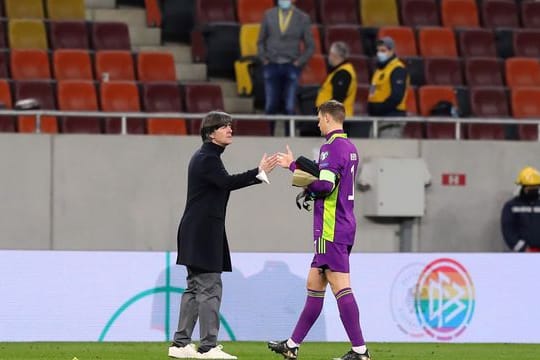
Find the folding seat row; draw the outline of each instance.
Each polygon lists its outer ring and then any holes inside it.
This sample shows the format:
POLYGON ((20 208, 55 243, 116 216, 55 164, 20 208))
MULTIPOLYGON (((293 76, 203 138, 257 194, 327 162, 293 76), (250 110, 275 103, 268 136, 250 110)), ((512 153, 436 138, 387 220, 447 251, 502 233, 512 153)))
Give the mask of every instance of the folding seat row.
MULTIPOLYGON (((518 87, 511 90, 509 98, 506 88, 500 87, 471 87, 466 100, 470 107, 472 116, 480 118, 503 118, 512 116, 519 119, 540 117, 540 105, 537 100, 540 95, 540 87, 518 87)), ((460 102, 453 87, 441 86, 424 86, 419 88, 418 92, 419 116, 429 116, 432 108, 440 101, 448 101, 459 108, 460 102)), ((455 139, 455 124, 425 123, 408 123, 405 129, 406 137, 425 137, 435 139, 455 139)), ((505 127, 501 124, 487 124, 475 123, 465 125, 462 129, 462 133, 468 139, 503 139, 507 138, 505 127)), ((538 140, 537 126, 520 124, 517 127, 519 140, 538 140)))
POLYGON ((12 79, 19 80, 49 79, 53 77, 59 80, 89 80, 100 79, 108 81, 124 80, 157 81, 176 81, 176 70, 173 55, 166 52, 142 52, 135 55, 129 51, 119 50, 107 50, 97 51, 94 55, 85 50, 62 49, 54 51, 51 56, 46 50, 32 49, 12 49, 9 54, 9 62, 7 51, 0 52, 0 77, 9 78, 8 62, 12 79), (52 55, 52 61, 48 60, 52 55), (53 71, 51 73, 51 62, 53 71), (136 68, 135 63, 134 56, 136 60, 136 68))
MULTIPOLYGON (((126 81, 113 81, 99 84, 98 89, 95 82, 66 80, 62 81, 13 81, 13 92, 8 81, 0 79, 0 100, 7 108, 11 108, 14 101, 30 98, 36 99, 40 104, 42 109, 72 111, 138 112, 143 110, 147 112, 180 112, 203 113, 224 107, 221 89, 218 85, 204 83, 179 85, 174 82, 137 83, 126 81)), ((41 125, 42 132, 51 133, 61 132, 68 133, 119 133, 121 127, 120 118, 109 118, 105 119, 86 117, 73 118, 63 117, 59 119, 52 117, 43 117, 41 125)), ((127 124, 128 133, 133 134, 147 133, 152 134, 198 134, 200 121, 189 121, 189 127, 183 119, 168 119, 150 118, 145 120, 141 119, 128 119, 127 124)), ((35 132, 35 119, 31 116, 20 116, 17 120, 7 117, 0 118, 0 131, 35 132)), ((268 122, 251 122, 239 121, 234 123, 236 135, 270 135, 271 128, 268 122)))
POLYGON ((5 17, 12 19, 20 19, 27 18, 40 19, 47 18, 57 20, 85 20, 85 5, 84 0, 3 0, 3 4, 5 9, 5 17))
POLYGON ((83 21, 49 21, 45 22, 41 20, 31 19, 16 19, 7 21, 7 35, 6 32, 6 23, 0 20, 0 47, 22 48, 45 49, 51 48, 54 49, 67 48, 105 50, 131 50, 131 45, 128 27, 125 23, 119 22, 100 22, 86 23, 83 21))

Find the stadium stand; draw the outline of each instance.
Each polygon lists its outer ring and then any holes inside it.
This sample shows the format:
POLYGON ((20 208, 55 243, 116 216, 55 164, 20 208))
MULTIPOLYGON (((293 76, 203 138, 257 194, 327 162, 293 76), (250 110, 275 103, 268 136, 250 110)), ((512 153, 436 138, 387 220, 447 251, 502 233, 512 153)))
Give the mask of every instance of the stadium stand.
POLYGON ((49 57, 47 51, 36 49, 12 49, 10 56, 11 77, 15 80, 27 80, 50 79, 51 75, 49 57))
MULTIPOLYGON (((55 98, 54 81, 24 81, 16 81, 14 84, 14 95, 15 101, 31 98, 38 101, 41 109, 52 110, 56 110, 57 108, 55 98)), ((34 116, 19 116, 17 120, 18 126, 18 131, 24 133, 34 133, 36 130, 36 120, 34 116)), ((43 133, 58 133, 58 126, 56 117, 46 116, 41 117, 40 131, 43 133)))

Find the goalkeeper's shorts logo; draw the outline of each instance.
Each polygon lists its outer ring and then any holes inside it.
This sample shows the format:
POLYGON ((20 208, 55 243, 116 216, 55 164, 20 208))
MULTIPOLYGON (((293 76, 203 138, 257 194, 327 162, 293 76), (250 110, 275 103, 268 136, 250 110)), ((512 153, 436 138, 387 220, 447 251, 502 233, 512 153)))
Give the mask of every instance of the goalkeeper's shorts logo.
POLYGON ((449 341, 456 338, 465 331, 474 313, 475 301, 474 287, 470 276, 465 268, 454 259, 443 258, 434 261, 425 266, 418 264, 412 264, 404 268, 397 277, 392 288, 392 310, 394 319, 402 331, 414 337, 428 336, 441 341, 449 341))

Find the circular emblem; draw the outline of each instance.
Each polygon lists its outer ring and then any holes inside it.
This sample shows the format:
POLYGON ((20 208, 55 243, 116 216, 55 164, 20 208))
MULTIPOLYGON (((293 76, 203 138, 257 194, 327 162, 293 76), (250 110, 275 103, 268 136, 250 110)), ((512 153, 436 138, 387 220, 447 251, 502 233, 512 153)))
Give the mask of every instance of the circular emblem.
POLYGON ((423 337, 425 334, 423 329, 419 323, 416 315, 415 304, 417 285, 418 280, 421 273, 425 266, 419 263, 412 263, 403 268, 399 273, 393 282, 390 297, 392 316, 398 327, 402 332, 413 337, 418 338, 423 337))

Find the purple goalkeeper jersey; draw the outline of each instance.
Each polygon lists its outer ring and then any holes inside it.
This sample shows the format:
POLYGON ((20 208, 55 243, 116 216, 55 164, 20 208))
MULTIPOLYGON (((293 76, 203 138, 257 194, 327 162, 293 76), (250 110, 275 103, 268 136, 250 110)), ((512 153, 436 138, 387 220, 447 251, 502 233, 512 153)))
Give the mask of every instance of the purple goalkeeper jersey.
POLYGON ((354 198, 355 180, 359 162, 359 157, 356 147, 342 130, 337 130, 327 135, 325 144, 321 145, 319 159, 319 169, 331 171, 336 176, 336 185, 331 193, 326 196, 315 201, 314 212, 314 236, 315 240, 322 238, 327 241, 349 245, 354 245, 356 222, 354 211, 354 198))

